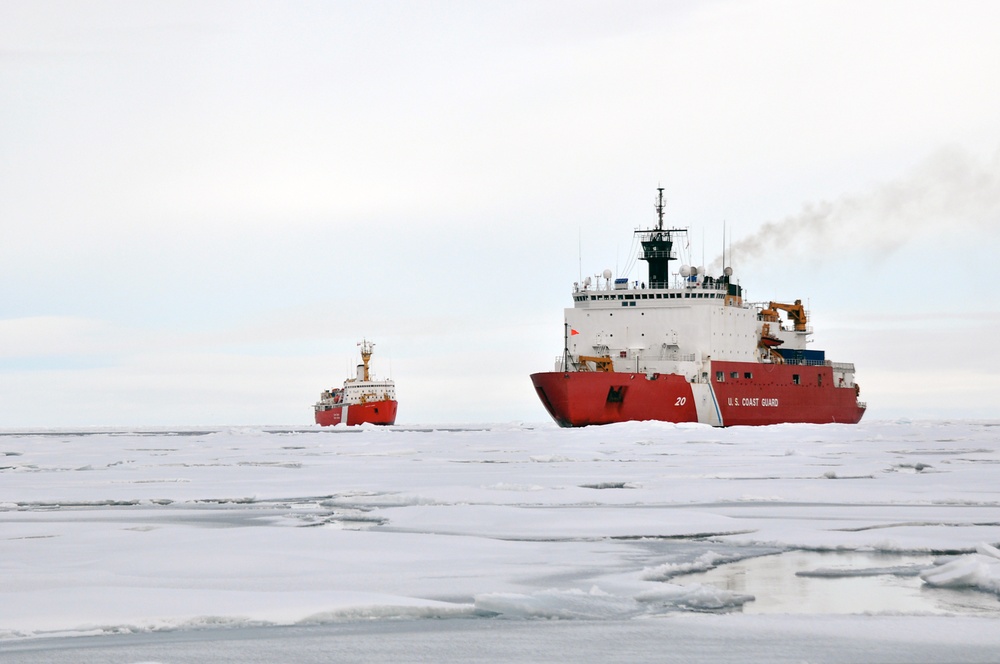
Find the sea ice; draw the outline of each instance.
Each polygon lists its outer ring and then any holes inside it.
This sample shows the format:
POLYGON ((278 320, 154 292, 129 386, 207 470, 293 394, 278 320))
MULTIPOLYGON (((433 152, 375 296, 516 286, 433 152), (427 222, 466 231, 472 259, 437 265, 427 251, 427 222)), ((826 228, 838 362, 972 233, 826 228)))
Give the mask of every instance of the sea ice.
MULTIPOLYGON (((728 625, 761 625, 740 611, 765 598, 735 589, 692 581, 686 575, 781 552, 887 552, 938 557, 919 574, 926 586, 1000 594, 1000 557, 995 546, 1000 507, 994 484, 1000 449, 992 422, 868 422, 858 425, 788 425, 718 429, 644 422, 563 431, 551 424, 341 429, 274 427, 0 432, 0 645, 47 636, 200 629, 220 624, 245 630, 261 627, 434 619, 585 622, 613 625, 728 611, 728 625)), ((912 576, 918 567, 894 564, 847 568, 823 564, 805 572, 833 584, 879 575, 912 576)), ((940 643, 954 639, 956 621, 977 620, 950 606, 924 629, 940 625, 940 643)), ((841 616, 836 623, 851 634, 861 625, 841 616)), ((856 613, 876 612, 860 593, 856 613)), ((780 578, 766 592, 782 593, 780 578)), ((766 625, 781 632, 782 617, 766 625)))

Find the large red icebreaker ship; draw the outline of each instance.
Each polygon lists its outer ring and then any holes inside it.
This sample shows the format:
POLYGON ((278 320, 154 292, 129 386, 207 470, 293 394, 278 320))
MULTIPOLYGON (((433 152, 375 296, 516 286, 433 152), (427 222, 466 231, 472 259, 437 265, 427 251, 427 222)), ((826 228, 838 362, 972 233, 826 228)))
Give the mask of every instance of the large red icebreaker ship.
POLYGON ((635 231, 641 248, 638 258, 648 264, 648 280, 641 283, 613 277, 611 270, 573 285, 573 307, 565 309, 564 348, 552 371, 532 374, 530 378, 545 408, 560 426, 573 427, 636 420, 707 423, 714 426, 759 425, 782 423, 858 423, 867 405, 857 399, 860 391, 854 379, 854 364, 827 360, 824 351, 805 347, 812 332, 802 301, 750 303, 743 300, 743 290, 727 266, 717 278, 706 275, 704 269, 683 265, 671 276, 675 239, 687 230, 663 228, 663 191, 660 187, 656 208, 659 221, 654 229, 635 231))

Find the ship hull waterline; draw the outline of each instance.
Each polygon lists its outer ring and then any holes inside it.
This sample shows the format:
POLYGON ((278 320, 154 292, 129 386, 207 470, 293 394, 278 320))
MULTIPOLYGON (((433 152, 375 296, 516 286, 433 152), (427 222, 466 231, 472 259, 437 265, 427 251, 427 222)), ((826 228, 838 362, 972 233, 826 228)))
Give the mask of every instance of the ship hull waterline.
POLYGON ((393 425, 396 419, 397 407, 397 400, 381 400, 362 403, 346 404, 326 410, 316 410, 315 415, 316 424, 323 426, 333 426, 344 423, 348 426, 354 426, 363 424, 386 425, 393 425))
POLYGON ((656 374, 613 372, 544 372, 531 375, 531 380, 544 406, 556 423, 565 428, 630 421, 652 420, 677 423, 700 422, 717 426, 766 425, 785 423, 840 423, 855 424, 861 420, 866 408, 858 403, 856 389, 834 385, 832 370, 828 367, 811 367, 735 362, 715 362, 712 369, 723 372, 725 381, 697 384, 678 374, 656 374))

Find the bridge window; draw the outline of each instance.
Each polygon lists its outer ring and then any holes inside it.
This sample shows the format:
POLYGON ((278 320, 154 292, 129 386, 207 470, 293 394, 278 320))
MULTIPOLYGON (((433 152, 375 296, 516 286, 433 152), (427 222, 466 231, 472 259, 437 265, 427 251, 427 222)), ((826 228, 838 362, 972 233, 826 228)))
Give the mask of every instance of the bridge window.
POLYGON ((717 371, 716 374, 716 381, 719 382, 724 382, 724 372, 722 371, 717 371))
POLYGON ((750 379, 753 377, 751 372, 745 372, 744 374, 744 378, 749 380, 750 379))
POLYGON ((797 385, 800 384, 800 375, 798 374, 793 374, 792 377, 792 382, 797 385))
POLYGON ((733 379, 738 379, 739 377, 739 373, 736 371, 734 371, 730 373, 730 377, 733 379))

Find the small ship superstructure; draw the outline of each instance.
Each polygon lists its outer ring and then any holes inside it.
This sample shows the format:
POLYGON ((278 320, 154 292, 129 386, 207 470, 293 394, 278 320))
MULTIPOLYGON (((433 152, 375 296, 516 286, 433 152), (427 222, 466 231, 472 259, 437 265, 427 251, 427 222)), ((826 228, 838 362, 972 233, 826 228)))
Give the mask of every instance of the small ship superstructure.
POLYGON ((656 208, 659 220, 654 229, 636 231, 641 248, 638 258, 648 263, 648 279, 645 283, 616 277, 607 269, 593 281, 589 277, 573 287, 573 307, 565 309, 563 352, 556 360, 554 370, 530 376, 543 405, 558 424, 568 427, 637 420, 704 423, 716 426, 761 425, 789 422, 816 423, 858 423, 865 412, 853 364, 828 360, 824 351, 806 348, 812 332, 802 301, 750 303, 743 300, 743 290, 728 266, 716 277, 705 275, 704 270, 686 265, 671 273, 675 241, 687 229, 663 228, 663 192, 660 188, 656 208))
POLYGON ((359 344, 361 350, 362 364, 357 365, 356 376, 345 380, 342 388, 333 388, 323 391, 319 400, 314 406, 315 422, 320 425, 327 426, 340 424, 353 425, 368 423, 380 425, 392 425, 395 421, 397 410, 394 381, 390 380, 376 380, 371 377, 369 365, 375 344, 363 339, 359 344))

